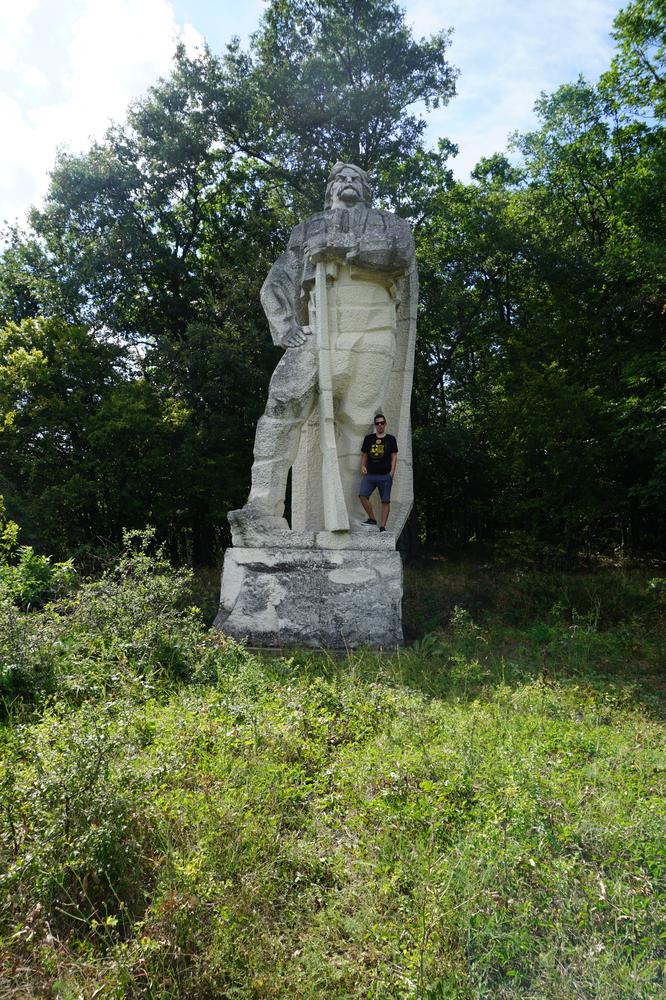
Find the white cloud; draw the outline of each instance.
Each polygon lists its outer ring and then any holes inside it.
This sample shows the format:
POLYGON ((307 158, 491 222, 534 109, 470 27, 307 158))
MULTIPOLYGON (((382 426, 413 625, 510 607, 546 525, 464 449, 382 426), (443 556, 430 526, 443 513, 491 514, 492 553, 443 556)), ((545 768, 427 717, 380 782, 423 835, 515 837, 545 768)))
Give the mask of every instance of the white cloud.
POLYGON ((169 69, 179 34, 171 5, 165 0, 88 0, 83 13, 74 26, 69 47, 69 69, 66 80, 69 107, 75 108, 77 121, 75 126, 81 141, 86 137, 82 135, 84 129, 98 131, 100 118, 120 118, 129 102, 169 69))
MULTIPOLYGON (((46 76, 34 61, 26 59, 24 53, 30 44, 32 32, 31 18, 39 10, 40 0, 23 0, 22 4, 9 0, 0 0, 0 78, 4 75, 11 80, 16 88, 16 96, 21 100, 25 100, 33 93, 44 93, 46 88, 46 76)), ((3 117, 3 128, 6 123, 3 117)))
POLYGON ((449 8, 442 12, 442 5, 431 0, 412 0, 404 5, 407 15, 406 19, 416 38, 432 34, 444 28, 452 28, 452 22, 446 23, 446 19, 450 17, 449 8))
POLYGON ((27 88, 27 92, 35 92, 41 94, 47 93, 48 87, 48 80, 46 75, 40 67, 29 63, 20 63, 16 68, 17 79, 27 88))
POLYGON ((0 71, 14 70, 19 63, 19 53, 25 42, 31 33, 31 17, 39 6, 39 0, 23 0, 19 3, 14 0, 0 0, 0 71))
POLYGON ((203 52, 205 40, 193 25, 185 23, 180 34, 180 40, 184 46, 187 54, 190 58, 194 58, 198 54, 203 52))
MULTIPOLYGON (((235 0, 217 0, 215 5, 199 0, 0 0, 0 111, 3 142, 0 157, 0 220, 22 217, 29 204, 38 202, 46 191, 57 146, 85 150, 90 137, 100 137, 111 119, 123 119, 127 103, 139 97, 160 75, 168 74, 177 38, 191 50, 204 42, 191 22, 194 18, 219 51, 232 34, 244 35, 257 26, 264 2, 248 0, 240 8, 235 0)), ((450 60, 461 69, 457 98, 431 116, 427 136, 430 143, 445 134, 461 147, 454 168, 463 178, 481 156, 505 149, 508 133, 534 127, 533 105, 541 90, 552 91, 560 84, 575 79, 581 70, 593 80, 608 66, 612 49, 608 34, 621 0, 518 0, 404 0, 408 22, 418 37, 453 26, 450 60)))
POLYGON ((203 45, 203 40, 192 24, 178 24, 169 0, 79 0, 69 8, 69 22, 63 17, 57 25, 67 44, 61 49, 56 47, 40 68, 24 58, 25 42, 33 35, 32 44, 42 43, 43 51, 48 52, 49 19, 40 15, 38 0, 23 1, 21 17, 5 17, 6 0, 2 0, 2 24, 7 30, 6 38, 13 40, 12 84, 15 91, 0 94, 3 134, 2 169, 0 173, 0 220, 13 220, 44 195, 48 185, 48 172, 54 161, 56 149, 64 146, 76 151, 86 148, 90 139, 102 135, 111 120, 123 118, 128 103, 142 94, 161 75, 168 74, 177 42, 182 38, 189 49, 203 45), (16 85, 21 80, 33 91, 32 97, 16 85))

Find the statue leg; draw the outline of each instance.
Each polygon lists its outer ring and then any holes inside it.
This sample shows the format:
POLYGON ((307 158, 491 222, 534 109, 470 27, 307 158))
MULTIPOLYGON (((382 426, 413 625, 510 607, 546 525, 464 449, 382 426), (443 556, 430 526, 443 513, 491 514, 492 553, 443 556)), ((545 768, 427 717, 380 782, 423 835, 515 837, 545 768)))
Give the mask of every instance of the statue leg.
POLYGON ((311 414, 316 398, 317 372, 316 352, 307 346, 303 348, 288 349, 278 364, 271 379, 265 412, 258 422, 255 439, 250 494, 243 513, 255 517, 283 518, 284 502, 288 474, 297 454, 302 426, 311 414))

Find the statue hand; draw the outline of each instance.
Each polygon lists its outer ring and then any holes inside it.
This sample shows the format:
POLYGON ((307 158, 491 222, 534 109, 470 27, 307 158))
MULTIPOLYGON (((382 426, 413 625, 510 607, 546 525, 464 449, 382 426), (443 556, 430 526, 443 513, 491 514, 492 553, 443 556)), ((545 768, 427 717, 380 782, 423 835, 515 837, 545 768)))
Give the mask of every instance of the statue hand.
POLYGON ((363 265, 367 267, 375 266, 381 269, 389 268, 396 263, 396 245, 394 237, 372 238, 365 236, 360 241, 356 249, 348 255, 348 261, 353 262, 355 258, 360 258, 363 265))
POLYGON ((311 335, 311 331, 310 327, 302 327, 294 326, 292 330, 282 339, 282 345, 285 347, 290 348, 302 346, 306 342, 307 337, 311 335))
POLYGON ((306 256, 315 264, 324 260, 339 260, 344 259, 357 251, 358 241, 351 233, 328 233, 326 238, 319 241, 308 242, 304 248, 306 256))
POLYGON ((312 264, 316 264, 331 258, 331 254, 327 251, 325 247, 320 247, 316 249, 306 248, 306 254, 312 264))

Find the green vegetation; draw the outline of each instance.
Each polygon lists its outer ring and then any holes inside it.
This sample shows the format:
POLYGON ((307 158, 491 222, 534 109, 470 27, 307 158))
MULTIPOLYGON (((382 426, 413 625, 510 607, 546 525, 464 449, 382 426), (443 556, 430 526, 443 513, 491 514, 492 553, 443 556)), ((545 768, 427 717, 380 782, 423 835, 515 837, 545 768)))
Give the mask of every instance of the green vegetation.
POLYGON ((172 569, 160 553, 150 556, 151 536, 132 534, 102 577, 41 610, 24 612, 5 602, 0 648, 5 710, 0 778, 0 977, 2 997, 293 998, 654 997, 664 995, 666 860, 664 853, 664 580, 615 570, 593 575, 547 575, 435 563, 407 574, 407 615, 417 638, 412 647, 392 655, 359 651, 339 659, 301 652, 264 658, 211 631, 191 601, 192 574, 172 569))
POLYGON ((75 579, 75 573, 72 561, 53 564, 49 557, 35 553, 31 546, 22 546, 18 544, 20 529, 16 522, 7 519, 3 498, 0 494, 0 600, 26 608, 37 605, 71 588, 75 579))

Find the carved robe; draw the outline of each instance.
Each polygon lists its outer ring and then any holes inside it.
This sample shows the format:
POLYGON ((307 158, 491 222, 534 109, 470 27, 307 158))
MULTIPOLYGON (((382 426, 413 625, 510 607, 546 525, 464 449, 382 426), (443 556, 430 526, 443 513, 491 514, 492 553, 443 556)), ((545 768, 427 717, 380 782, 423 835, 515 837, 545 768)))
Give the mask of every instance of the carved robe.
MULTIPOLYGON (((345 501, 351 522, 359 523, 359 513, 360 445, 377 411, 385 413, 390 431, 398 438, 399 457, 392 497, 390 530, 398 537, 413 503, 411 432, 409 409, 412 388, 418 287, 413 240, 409 224, 393 214, 358 205, 352 209, 335 209, 318 213, 293 229, 286 252, 275 262, 263 286, 261 297, 274 341, 278 346, 293 329, 313 325, 315 308, 315 268, 308 256, 308 248, 330 242, 349 247, 351 258, 342 251, 328 266, 328 312, 337 448, 345 501)), ((317 351, 313 336, 302 347, 288 348, 273 374, 266 411, 257 428, 251 500, 263 502, 273 516, 281 517, 288 469, 293 465, 291 529, 318 531, 324 528, 317 398, 317 351)))

